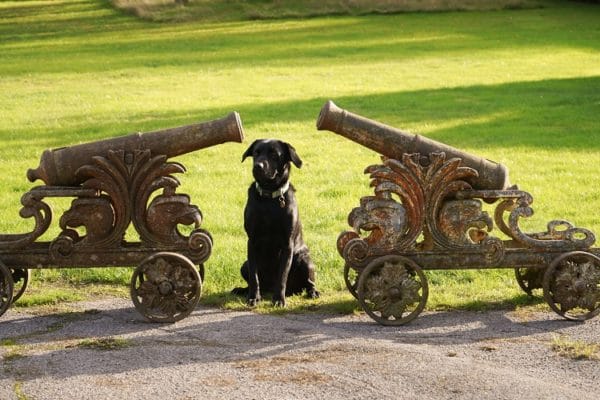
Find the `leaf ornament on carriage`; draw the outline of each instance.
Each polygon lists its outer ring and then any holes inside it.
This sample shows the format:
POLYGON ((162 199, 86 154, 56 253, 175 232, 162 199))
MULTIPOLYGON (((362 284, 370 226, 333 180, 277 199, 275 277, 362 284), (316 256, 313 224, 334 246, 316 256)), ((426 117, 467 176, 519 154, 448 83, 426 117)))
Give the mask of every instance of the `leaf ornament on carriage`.
POLYGON ((472 189, 469 180, 478 177, 477 171, 472 168, 463 166, 460 158, 453 158, 446 160, 445 153, 430 153, 429 158, 430 164, 427 168, 427 175, 422 183, 426 200, 425 236, 424 248, 462 249, 478 247, 482 245, 488 247, 494 238, 490 238, 487 233, 493 229, 493 223, 487 212, 482 211, 481 201, 473 199, 467 200, 452 200, 454 193, 472 189))
POLYGON ((166 162, 166 156, 161 155, 150 159, 140 167, 132 184, 132 203, 145 206, 135 206, 133 217, 133 223, 141 237, 143 242, 151 244, 179 244, 187 241, 186 237, 179 232, 177 228, 178 224, 193 225, 198 229, 203 218, 198 207, 190 203, 190 197, 186 194, 176 193, 176 189, 180 186, 180 181, 171 174, 183 173, 187 170, 182 164, 175 162, 166 162), (163 192, 150 200, 152 194, 162 188, 163 192))
POLYGON ((93 243, 97 247, 117 247, 123 241, 127 227, 132 223, 140 236, 142 242, 148 245, 166 244, 171 245, 183 242, 188 240, 176 230, 179 223, 199 226, 201 219, 200 210, 189 202, 189 195, 174 193, 180 183, 172 174, 185 172, 183 165, 175 162, 168 162, 165 155, 152 156, 150 150, 137 150, 133 152, 109 151, 107 157, 97 156, 92 158, 92 163, 80 167, 76 174, 84 181, 82 187, 97 189, 102 195, 92 198, 76 198, 68 211, 64 213, 59 223, 63 231, 62 238, 70 236, 77 245, 81 246, 93 243), (79 239, 74 227, 85 227, 86 235, 79 239), (157 195, 150 203, 151 196, 161 188, 164 193, 157 195))
POLYGON ((494 227, 491 218, 483 211, 479 200, 451 200, 453 193, 471 189, 469 180, 478 176, 477 171, 471 168, 462 166, 459 158, 446 159, 445 153, 430 153, 426 158, 417 153, 411 154, 403 154, 402 161, 383 157, 383 164, 370 166, 364 171, 370 175, 375 196, 362 197, 360 207, 355 208, 349 215, 349 224, 354 228, 354 234, 347 232, 341 235, 338 241, 338 246, 346 259, 351 264, 359 262, 371 255, 380 255, 394 250, 403 251, 414 249, 453 248, 459 249, 484 245, 492 251, 499 253, 492 238, 488 238, 487 233, 494 227), (369 235, 361 240, 360 235, 364 231, 368 231, 369 235), (416 243, 422 233, 425 239, 420 243, 416 243), (352 253, 342 246, 351 247, 352 253), (359 254, 360 258, 351 256, 359 254))
POLYGON ((92 163, 80 167, 76 172, 76 176, 83 181, 82 187, 98 190, 101 194, 98 198, 83 198, 79 197, 73 200, 70 209, 63 214, 60 220, 60 225, 63 230, 62 237, 68 236, 72 237, 76 247, 92 244, 97 247, 117 247, 123 239, 131 218, 131 206, 128 200, 128 170, 125 164, 125 156, 123 151, 109 151, 107 157, 98 156, 92 157, 92 163), (70 228, 84 227, 86 234, 80 238, 76 230, 70 228))

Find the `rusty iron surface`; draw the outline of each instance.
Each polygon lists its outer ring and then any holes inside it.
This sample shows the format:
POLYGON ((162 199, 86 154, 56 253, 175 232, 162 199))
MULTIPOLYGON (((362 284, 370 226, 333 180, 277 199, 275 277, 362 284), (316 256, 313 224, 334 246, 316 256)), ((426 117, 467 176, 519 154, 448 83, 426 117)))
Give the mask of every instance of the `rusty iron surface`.
POLYGON ((373 319, 384 325, 400 325, 413 319, 423 308, 428 295, 424 270, 513 268, 518 283, 528 295, 536 289, 543 289, 545 299, 554 311, 567 319, 584 320, 596 316, 600 311, 600 249, 591 247, 595 241, 595 233, 564 220, 549 221, 545 232, 525 233, 520 226, 521 219, 533 216, 532 195, 515 187, 508 187, 506 170, 474 160, 480 159, 443 145, 414 147, 415 142, 422 142, 400 131, 341 109, 330 101, 323 107, 317 123, 319 129, 329 129, 383 154, 381 164, 369 166, 364 172, 370 176, 374 194, 360 198, 359 206, 349 212, 348 223, 351 229, 340 234, 337 241, 337 250, 345 261, 344 276, 347 287, 373 319), (493 208, 493 215, 489 215, 484 206, 493 208))
POLYGON ((153 155, 164 155, 168 157, 173 157, 204 148, 227 142, 242 142, 244 137, 241 121, 239 114, 233 112, 223 118, 206 122, 146 133, 136 133, 124 136, 55 149, 49 149, 43 152, 38 168, 27 170, 27 177, 32 182, 40 178, 48 186, 74 186, 83 182, 84 177, 78 174, 78 170, 85 165, 91 164, 94 157, 107 157, 110 151, 124 151, 126 158, 124 163, 130 165, 134 162, 131 158, 135 151, 149 150, 153 155))
POLYGON ((21 234, 0 234, 0 316, 25 291, 29 277, 29 269, 46 268, 137 266, 131 284, 131 296, 138 311, 152 321, 172 322, 187 316, 198 302, 203 276, 203 264, 211 254, 213 243, 210 233, 201 228, 202 214, 187 194, 176 193, 180 183, 175 175, 186 172, 184 166, 167 158, 229 141, 238 142, 243 141, 243 131, 238 113, 233 113, 222 119, 198 124, 45 151, 38 168, 27 172, 30 180, 42 179, 47 185, 34 187, 22 196, 20 217, 34 220, 34 227, 30 232, 21 234), (50 241, 39 240, 51 227, 53 216, 49 201, 53 198, 72 198, 70 206, 58 219, 59 234, 50 241), (126 235, 131 225, 140 239, 128 242, 126 235), (182 234, 178 226, 189 226, 189 234, 182 234))
POLYGON ((328 101, 323 107, 317 121, 317 129, 332 131, 390 158, 401 159, 402 155, 408 153, 419 153, 424 155, 435 152, 443 152, 450 158, 460 158, 465 166, 475 169, 477 174, 470 177, 471 184, 478 189, 490 189, 494 190, 505 189, 511 186, 509 182, 508 169, 503 165, 465 152, 447 145, 422 136, 409 133, 353 113, 338 107, 332 101, 328 101))

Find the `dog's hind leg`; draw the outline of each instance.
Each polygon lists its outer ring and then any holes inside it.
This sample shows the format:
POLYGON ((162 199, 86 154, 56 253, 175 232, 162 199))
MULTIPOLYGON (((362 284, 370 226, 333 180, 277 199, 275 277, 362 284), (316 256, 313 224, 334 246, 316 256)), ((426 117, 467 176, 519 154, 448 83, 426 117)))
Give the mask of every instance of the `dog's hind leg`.
POLYGON ((295 254, 292 262, 292 266, 288 277, 286 295, 290 295, 299 294, 306 290, 306 296, 310 298, 318 298, 320 294, 316 288, 315 281, 315 267, 307 251, 295 254))

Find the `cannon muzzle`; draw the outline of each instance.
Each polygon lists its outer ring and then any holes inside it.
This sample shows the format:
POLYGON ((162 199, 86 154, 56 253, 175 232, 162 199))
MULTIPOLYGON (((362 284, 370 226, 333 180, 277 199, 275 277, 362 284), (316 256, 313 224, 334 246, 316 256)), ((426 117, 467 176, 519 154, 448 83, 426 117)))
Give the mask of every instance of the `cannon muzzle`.
POLYGON ((462 159, 463 165, 475 169, 478 173, 478 177, 471 182, 473 188, 485 190, 503 190, 509 188, 508 168, 502 164, 469 154, 447 145, 419 135, 408 133, 373 120, 352 113, 337 106, 330 100, 323 106, 317 121, 317 129, 332 131, 390 158, 401 159, 403 153, 420 153, 426 155, 433 152, 444 152, 447 158, 457 157, 462 159))
POLYGON ((92 162, 92 158, 96 156, 107 156, 108 152, 121 150, 127 152, 133 152, 137 150, 150 150, 153 155, 165 155, 170 158, 204 148, 227 142, 242 142, 244 137, 240 116, 237 112, 232 112, 223 118, 211 121, 145 133, 139 133, 66 147, 46 150, 42 154, 39 167, 35 169, 29 169, 26 176, 31 182, 40 179, 50 186, 75 186, 81 183, 76 173, 79 168, 92 162))

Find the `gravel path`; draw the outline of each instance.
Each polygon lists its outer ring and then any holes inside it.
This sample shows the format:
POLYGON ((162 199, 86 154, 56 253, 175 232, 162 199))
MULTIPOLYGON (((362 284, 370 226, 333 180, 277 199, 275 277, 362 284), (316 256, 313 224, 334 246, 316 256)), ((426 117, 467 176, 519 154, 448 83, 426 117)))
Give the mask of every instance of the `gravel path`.
POLYGON ((192 315, 177 323, 164 325, 145 322, 128 300, 109 299, 71 304, 67 313, 35 314, 13 308, 0 318, 0 357, 0 399, 180 399, 423 399, 598 399, 600 395, 600 361, 571 359, 560 356, 550 348, 554 337, 600 344, 600 317, 582 324, 565 321, 554 314, 497 311, 480 313, 470 312, 425 313, 405 327, 381 327, 366 316, 349 316, 310 314, 263 315, 199 307, 192 315))

